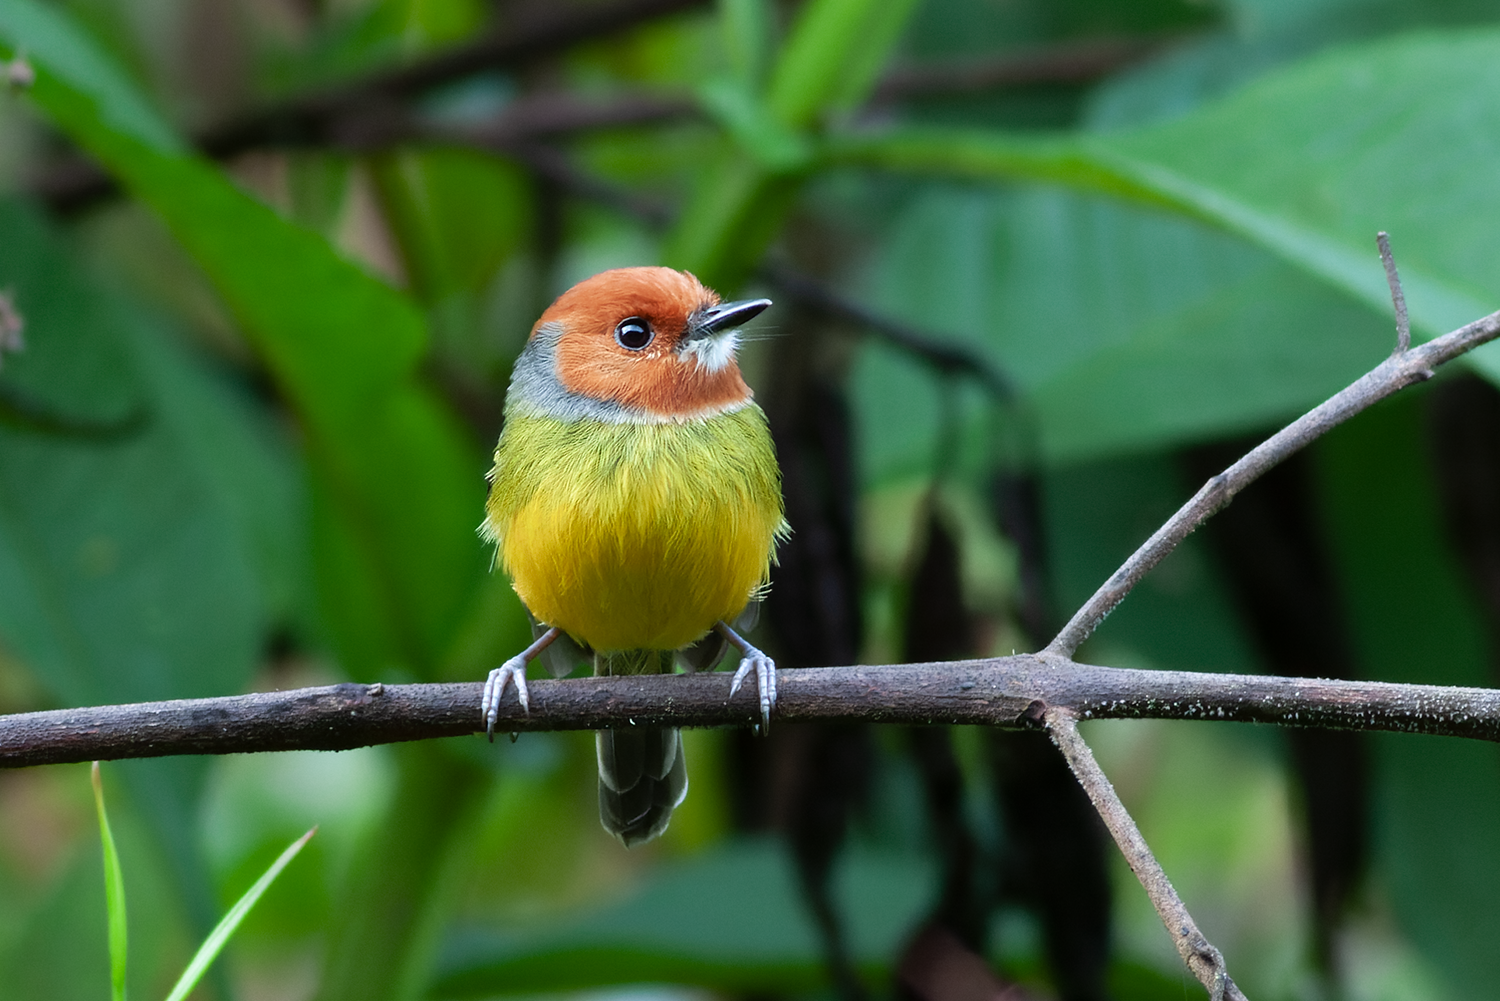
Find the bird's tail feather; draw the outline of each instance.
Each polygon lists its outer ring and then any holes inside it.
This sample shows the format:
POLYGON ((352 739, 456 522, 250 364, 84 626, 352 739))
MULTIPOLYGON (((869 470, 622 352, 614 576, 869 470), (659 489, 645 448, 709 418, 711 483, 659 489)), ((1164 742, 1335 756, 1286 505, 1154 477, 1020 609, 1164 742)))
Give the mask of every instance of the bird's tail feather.
MULTIPOLYGON (((599 771, 599 800, 602 825, 627 846, 644 843, 665 831, 674 808, 682 802, 687 790, 687 778, 680 734, 676 729, 635 727, 600 731, 596 735, 599 771)), ((671 669, 672 653, 659 651, 629 651, 596 656, 596 675, 656 673, 671 669)))

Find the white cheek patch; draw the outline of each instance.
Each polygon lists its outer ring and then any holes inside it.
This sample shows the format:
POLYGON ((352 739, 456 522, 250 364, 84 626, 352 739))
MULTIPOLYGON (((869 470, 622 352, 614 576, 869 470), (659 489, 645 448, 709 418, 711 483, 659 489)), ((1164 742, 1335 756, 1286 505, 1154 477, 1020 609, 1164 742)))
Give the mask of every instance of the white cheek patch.
POLYGON ((696 362, 699 369, 712 373, 717 373, 733 362, 739 341, 739 331, 732 330, 719 334, 690 340, 681 352, 684 359, 691 358, 696 362))

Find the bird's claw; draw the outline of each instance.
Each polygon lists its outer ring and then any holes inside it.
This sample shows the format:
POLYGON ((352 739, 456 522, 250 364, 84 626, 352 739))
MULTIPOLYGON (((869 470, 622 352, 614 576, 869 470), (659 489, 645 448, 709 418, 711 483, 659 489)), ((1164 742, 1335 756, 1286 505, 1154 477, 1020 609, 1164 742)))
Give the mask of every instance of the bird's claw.
POLYGON ((753 672, 759 695, 762 734, 768 730, 772 711, 776 701, 776 671, 773 659, 754 647, 749 647, 740 662, 732 681, 730 693, 732 698, 753 672))
POLYGON ((529 693, 526 681, 527 658, 524 653, 511 658, 489 673, 482 697, 482 708, 486 725, 487 736, 493 742, 493 732, 497 720, 500 703, 507 685, 513 683, 524 712, 529 715, 529 693))

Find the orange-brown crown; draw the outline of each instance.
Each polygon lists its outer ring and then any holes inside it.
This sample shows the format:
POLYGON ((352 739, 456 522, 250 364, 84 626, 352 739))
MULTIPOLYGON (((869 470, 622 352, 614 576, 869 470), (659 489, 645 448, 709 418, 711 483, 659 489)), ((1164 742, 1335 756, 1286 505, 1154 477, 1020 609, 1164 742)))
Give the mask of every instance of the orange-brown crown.
POLYGON ((712 412, 748 400, 751 394, 733 358, 714 371, 679 351, 692 313, 719 304, 719 297, 691 274, 663 267, 632 267, 606 271, 584 280, 563 293, 541 316, 531 334, 552 323, 562 328, 555 350, 556 376, 565 389, 594 399, 609 401, 668 417, 712 412), (619 342, 615 333, 621 322, 636 316, 650 325, 653 337, 645 347, 635 351, 619 342))

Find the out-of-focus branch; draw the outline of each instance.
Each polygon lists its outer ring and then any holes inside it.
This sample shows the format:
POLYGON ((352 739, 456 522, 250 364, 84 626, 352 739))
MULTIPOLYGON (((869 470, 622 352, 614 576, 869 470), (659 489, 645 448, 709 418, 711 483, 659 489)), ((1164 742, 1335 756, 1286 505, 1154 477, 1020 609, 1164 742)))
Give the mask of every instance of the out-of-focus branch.
MULTIPOLYGON (((1255 722, 1304 727, 1402 731, 1500 741, 1500 690, 1095 667, 1041 653, 991 659, 919 664, 800 669, 778 672, 778 721, 860 720, 905 724, 935 723, 1035 727, 1044 709, 1066 709, 1080 718, 1154 718, 1255 722)), ((314 749, 332 750, 482 732, 480 683, 415 685, 344 685, 227 697, 60 710, 0 716, 0 767, 136 757, 314 749)), ((758 720, 758 697, 750 690, 729 698, 729 673, 532 680, 529 715, 511 697, 502 702, 497 730, 515 732, 642 726, 746 726, 758 720)))
POLYGON ((1049 733, 1116 842, 1130 867, 1137 876, 1172 938, 1183 961, 1209 992, 1211 1001, 1245 1001, 1245 997, 1228 974, 1223 956, 1201 932, 1087 745, 1077 731, 1077 717, 1071 710, 1050 706, 1043 714, 1049 733))
POLYGON ((1500 311, 1414 348, 1396 353, 1351 385, 1284 428, 1209 481, 1160 528, 1084 604, 1046 649, 1050 653, 1068 658, 1147 573, 1179 545, 1183 539, 1263 473, 1342 422, 1405 387, 1432 377, 1434 368, 1500 336, 1500 311))
MULTIPOLYGON (((242 115, 196 136, 195 145, 206 155, 223 160, 259 148, 322 148, 363 151, 411 142, 462 140, 502 152, 548 138, 598 129, 646 124, 700 115, 698 103, 691 95, 626 93, 606 100, 581 98, 565 92, 519 96, 493 119, 455 131, 422 123, 410 110, 410 100, 424 92, 484 71, 513 69, 553 56, 574 44, 593 40, 655 18, 704 6, 704 0, 622 0, 617 3, 577 9, 569 5, 547 7, 477 41, 392 70, 384 70, 340 86, 295 97, 242 115)), ((870 106, 877 107, 903 99, 1043 83, 1082 83, 1101 78, 1160 49, 1163 39, 1117 38, 1093 40, 954 63, 896 68, 877 89, 870 106)), ((32 184, 32 192, 60 212, 74 212, 116 193, 115 181, 91 162, 81 157, 56 161, 32 184)))
POLYGON ((221 158, 267 145, 305 145, 318 142, 340 118, 353 114, 362 116, 480 72, 516 69, 551 57, 575 45, 612 35, 646 22, 708 5, 706 0, 612 0, 602 3, 531 3, 512 20, 486 36, 396 68, 380 70, 368 76, 334 88, 303 95, 249 113, 201 134, 197 146, 210 156, 221 158))
MULTIPOLYGON (((292 97, 246 113, 200 133, 193 142, 201 152, 220 160, 258 148, 319 147, 339 148, 383 119, 406 119, 405 104, 431 90, 486 71, 518 69, 552 57, 573 46, 602 38, 656 19, 707 6, 707 0, 607 0, 601 3, 531 3, 490 33, 472 41, 393 68, 386 68, 346 83, 292 97)), ((32 191, 59 212, 76 211, 118 192, 114 180, 88 160, 68 159, 54 165, 32 185, 32 191)), ((576 128, 593 127, 585 121, 576 128)))
POLYGON ((1159 52, 1171 39, 1167 37, 1123 36, 1072 41, 1053 46, 989 56, 894 68, 877 86, 869 103, 876 105, 904 99, 978 92, 1006 87, 1081 84, 1092 82, 1159 52))
POLYGON ((757 270, 759 277, 797 303, 853 325, 915 355, 944 374, 962 374, 975 378, 998 397, 1008 400, 1015 395, 1014 389, 1002 372, 981 355, 963 346, 928 335, 875 312, 852 300, 814 278, 780 264, 768 263, 757 270))

